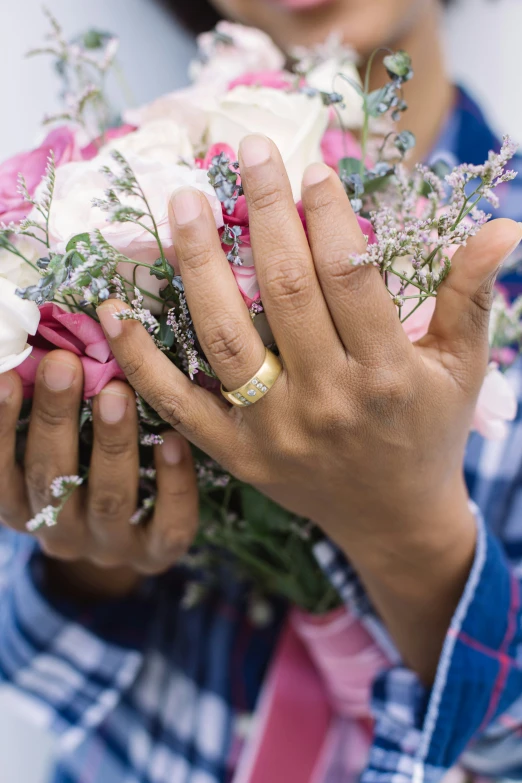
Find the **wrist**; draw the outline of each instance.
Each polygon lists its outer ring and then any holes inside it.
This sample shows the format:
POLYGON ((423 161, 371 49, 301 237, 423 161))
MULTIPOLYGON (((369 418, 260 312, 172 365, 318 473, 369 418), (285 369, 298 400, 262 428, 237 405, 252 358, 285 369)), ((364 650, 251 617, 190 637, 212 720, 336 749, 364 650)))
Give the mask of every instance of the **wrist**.
POLYGON ((444 486, 439 485, 424 492, 408 493, 408 495, 391 497, 377 508, 370 508, 357 515, 357 524, 336 526, 340 533, 336 541, 354 564, 372 570, 391 569, 391 573, 402 568, 400 553, 420 565, 423 561, 446 557, 448 552, 468 551, 475 546, 476 524, 469 503, 469 497, 463 476, 459 472, 444 486))
POLYGON ((461 598, 474 561, 477 529, 475 518, 470 508, 464 481, 461 477, 452 483, 451 491, 443 492, 439 486, 437 495, 414 508, 404 504, 403 513, 391 519, 383 519, 378 535, 354 537, 345 544, 347 553, 379 614, 387 626, 407 665, 415 669, 425 684, 430 686, 435 675, 443 642, 453 615, 461 598))

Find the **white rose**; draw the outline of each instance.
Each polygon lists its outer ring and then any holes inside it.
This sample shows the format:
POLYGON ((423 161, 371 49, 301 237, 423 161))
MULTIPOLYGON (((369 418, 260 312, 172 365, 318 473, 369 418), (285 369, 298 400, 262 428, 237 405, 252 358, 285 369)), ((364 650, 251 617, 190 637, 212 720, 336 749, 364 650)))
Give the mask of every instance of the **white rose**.
POLYGON ((169 120, 176 123, 183 122, 183 126, 193 146, 200 146, 206 131, 208 118, 208 107, 215 102, 216 92, 214 86, 190 86, 165 95, 139 108, 127 110, 124 114, 125 122, 139 127, 157 121, 169 120))
POLYGON ((284 67, 285 57, 268 35, 258 29, 221 21, 214 31, 201 34, 198 38, 198 46, 200 58, 192 63, 190 69, 191 79, 197 84, 211 84, 225 89, 229 83, 241 75, 251 72, 279 70, 284 67))
MULTIPOLYGON (((69 240, 75 235, 99 229, 107 240, 120 252, 133 260, 152 265, 159 256, 159 250, 156 240, 146 228, 131 222, 119 223, 108 223, 107 213, 91 205, 94 198, 103 198, 108 185, 107 179, 100 171, 100 167, 105 164, 116 170, 116 163, 110 158, 101 156, 87 162, 75 162, 64 165, 57 170, 54 194, 49 223, 49 230, 52 249, 63 253, 69 240)), ((204 193, 210 203, 218 228, 223 225, 222 208, 213 188, 209 183, 206 171, 191 168, 185 165, 168 164, 129 156, 128 160, 147 199, 158 228, 158 233, 168 260, 175 266, 176 258, 170 229, 169 214, 169 202, 172 194, 178 187, 189 186, 194 187, 204 193)), ((138 266, 136 279, 139 286, 156 297, 164 282, 150 275, 148 269, 138 266)), ((143 202, 136 197, 121 196, 122 203, 143 209, 143 202)), ((120 266, 120 272, 132 281, 132 264, 126 262, 120 266)), ((140 221, 146 226, 152 227, 150 219, 144 216, 140 221)), ((154 300, 147 299, 147 306, 154 311, 154 300)))
POLYGON ((104 155, 115 149, 125 157, 136 157, 141 159, 160 162, 164 165, 180 163, 180 159, 191 161, 194 156, 193 149, 186 129, 171 119, 157 119, 141 126, 138 130, 123 137, 111 141, 101 149, 100 154, 104 155))
POLYGON ((237 151, 241 139, 251 133, 262 133, 271 138, 280 150, 290 179, 293 194, 296 201, 300 199, 302 176, 307 165, 313 162, 322 161, 321 141, 328 124, 328 111, 318 96, 310 97, 301 93, 290 93, 267 87, 238 86, 226 94, 219 100, 216 108, 211 112, 208 135, 209 144, 225 142, 237 151))
MULTIPOLYGON (((87 162, 76 162, 64 165, 57 170, 55 188, 49 224, 49 229, 52 247, 59 252, 63 252, 68 241, 77 234, 100 229, 105 237, 116 249, 132 258, 153 252, 156 259, 159 251, 154 237, 145 228, 130 222, 109 224, 106 212, 92 205, 92 198, 103 198, 108 185, 107 179, 100 171, 101 165, 108 165, 115 171, 117 167, 113 160, 99 157, 87 162)), ((168 257, 174 258, 168 211, 170 197, 177 188, 185 186, 194 187, 203 192, 209 201, 218 227, 222 226, 223 222, 221 206, 210 183, 206 171, 175 164, 164 165, 159 162, 129 157, 128 161, 147 199, 156 222, 160 238, 168 257)), ((143 202, 136 197, 121 196, 122 204, 143 208, 143 202)), ((144 217, 140 221, 151 228, 151 221, 144 217)))
POLYGON ((354 86, 349 83, 346 78, 362 87, 359 74, 354 63, 349 60, 344 61, 336 59, 331 59, 323 62, 311 70, 307 75, 306 79, 308 84, 316 89, 329 93, 336 92, 343 96, 345 108, 338 108, 345 128, 356 129, 362 127, 364 118, 363 105, 363 99, 354 86))
POLYGON ((9 280, 0 277, 0 374, 19 366, 31 353, 32 348, 27 342, 28 335, 36 333, 40 318, 39 310, 35 302, 23 300, 16 295, 17 285, 9 280))
POLYGON ((3 248, 0 249, 0 277, 8 279, 18 287, 23 288, 37 283, 41 276, 39 271, 30 264, 36 265, 37 260, 45 253, 45 249, 39 242, 23 236, 12 238, 11 242, 22 256, 31 263, 28 263, 17 255, 3 248))

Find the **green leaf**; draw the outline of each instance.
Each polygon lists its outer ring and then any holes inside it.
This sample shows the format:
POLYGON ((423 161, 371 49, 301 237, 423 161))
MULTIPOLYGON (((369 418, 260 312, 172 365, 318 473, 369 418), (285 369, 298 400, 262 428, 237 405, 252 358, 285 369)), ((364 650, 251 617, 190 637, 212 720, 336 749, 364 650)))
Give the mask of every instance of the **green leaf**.
POLYGON ((394 173, 392 170, 390 173, 384 176, 364 180, 364 190, 365 194, 370 194, 378 191, 384 188, 388 183, 391 177, 394 173))
POLYGON ((274 530, 288 530, 293 517, 290 513, 260 493, 253 487, 246 485, 240 488, 242 507, 242 515, 249 525, 266 529, 267 531, 274 530))
POLYGON ((71 238, 67 244, 66 249, 67 252, 76 249, 76 245, 80 242, 90 245, 90 237, 88 233, 82 233, 78 234, 71 238))
POLYGON ((339 162, 339 176, 350 176, 354 174, 359 174, 361 166, 361 160, 356 158, 350 157, 344 157, 339 162))

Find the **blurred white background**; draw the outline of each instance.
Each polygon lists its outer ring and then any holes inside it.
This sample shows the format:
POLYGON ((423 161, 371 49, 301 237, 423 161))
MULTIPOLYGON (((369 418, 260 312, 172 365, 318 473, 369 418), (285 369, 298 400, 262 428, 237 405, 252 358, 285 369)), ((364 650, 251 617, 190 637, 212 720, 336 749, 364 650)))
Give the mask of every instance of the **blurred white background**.
MULTIPOLYGON (((498 133, 508 132, 522 141, 522 98, 520 88, 520 33, 522 29, 522 3, 518 0, 458 0, 448 16, 447 31, 448 53, 453 73, 471 88, 487 109, 498 133)), ((179 31, 170 16, 151 0, 46 0, 46 4, 57 16, 70 36, 91 26, 119 33, 121 40, 121 61, 138 104, 184 83, 186 79, 186 64, 193 50, 191 42, 179 31)), ((43 0, 19 0, 15 3, 0 0, 0 29, 2 33, 0 52, 0 71, 3 75, 0 132, 0 160, 31 145, 43 114, 57 108, 57 83, 45 58, 24 59, 25 51, 41 42, 47 27, 41 11, 43 0)))
MULTIPOLYGON (((486 108, 498 133, 508 132, 522 142, 522 100, 519 69, 522 25, 522 3, 518 0, 459 0, 447 19, 448 56, 454 76, 467 85, 486 108)), ((91 26, 118 33, 121 39, 120 60, 138 104, 185 83, 187 62, 193 52, 193 45, 176 27, 171 18, 150 0, 46 0, 47 6, 54 12, 70 36, 91 26)), ((0 71, 3 75, 0 126, 0 160, 30 146, 39 132, 41 116, 58 108, 56 97, 57 83, 45 59, 23 59, 26 50, 41 43, 47 24, 41 12, 42 0, 19 0, 15 3, 0 0, 0 29, 3 35, 0 50, 0 71)), ((44 783, 51 750, 50 739, 24 723, 23 718, 13 712, 12 695, 0 689, 0 783, 44 783)))

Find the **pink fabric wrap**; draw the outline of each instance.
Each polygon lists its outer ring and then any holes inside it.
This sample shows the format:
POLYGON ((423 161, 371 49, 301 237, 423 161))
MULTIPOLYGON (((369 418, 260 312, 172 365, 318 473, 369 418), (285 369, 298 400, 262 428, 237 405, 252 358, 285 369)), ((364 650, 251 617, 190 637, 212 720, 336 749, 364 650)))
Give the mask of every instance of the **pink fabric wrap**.
POLYGON ((113 357, 100 324, 84 313, 74 313, 66 312, 56 305, 49 303, 40 308, 41 318, 37 333, 34 338, 29 337, 29 341, 34 347, 30 356, 16 369, 23 382, 25 397, 32 397, 37 370, 40 363, 50 350, 59 349, 70 351, 79 357, 83 367, 84 377, 84 398, 88 399, 97 395, 113 378, 124 379, 124 375, 113 357))
POLYGON ((343 770, 343 783, 356 780, 365 766, 371 743, 372 725, 370 706, 371 686, 378 673, 388 666, 388 661, 359 620, 343 609, 318 618, 294 610, 285 629, 263 692, 253 735, 246 747, 234 779, 234 783, 313 783, 323 783, 332 767, 343 770))
MULTIPOLYGON (((288 621, 266 681, 255 718, 254 731, 243 751, 233 783, 322 783, 335 780, 344 783, 357 783, 367 763, 373 735, 373 723, 370 700, 373 682, 379 673, 389 667, 389 661, 360 621, 346 609, 341 609, 318 618, 294 609, 288 621)), ((486 779, 471 775, 456 765, 444 776, 443 783, 464 783, 467 779, 477 783, 489 783, 486 779)))

